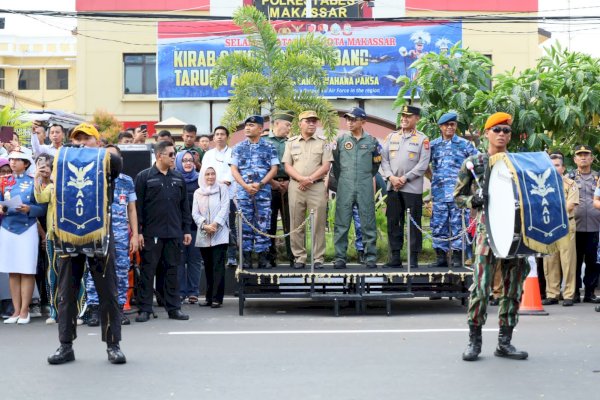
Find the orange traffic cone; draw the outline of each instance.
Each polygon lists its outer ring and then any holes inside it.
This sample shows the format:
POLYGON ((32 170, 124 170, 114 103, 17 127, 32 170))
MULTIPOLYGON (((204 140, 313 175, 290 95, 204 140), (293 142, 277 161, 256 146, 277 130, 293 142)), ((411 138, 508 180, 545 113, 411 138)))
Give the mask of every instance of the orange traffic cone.
POLYGON ((542 305, 541 300, 539 282, 537 272, 537 266, 534 257, 529 257, 528 261, 531 267, 528 275, 524 283, 523 290, 523 294, 520 306, 519 313, 521 315, 548 315, 548 312, 545 311, 542 305))

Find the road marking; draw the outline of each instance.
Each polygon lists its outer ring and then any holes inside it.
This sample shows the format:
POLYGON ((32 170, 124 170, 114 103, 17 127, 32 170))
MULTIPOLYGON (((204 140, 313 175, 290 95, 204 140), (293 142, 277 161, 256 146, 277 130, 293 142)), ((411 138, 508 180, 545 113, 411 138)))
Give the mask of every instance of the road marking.
MULTIPOLYGON (((465 328, 460 328, 458 329, 401 329, 379 330, 299 330, 277 331, 178 331, 163 333, 161 334, 172 335, 273 335, 296 334, 381 334, 414 333, 439 333, 468 332, 469 330, 465 328)), ((499 330, 491 328, 489 329, 483 329, 484 332, 496 332, 499 330)))

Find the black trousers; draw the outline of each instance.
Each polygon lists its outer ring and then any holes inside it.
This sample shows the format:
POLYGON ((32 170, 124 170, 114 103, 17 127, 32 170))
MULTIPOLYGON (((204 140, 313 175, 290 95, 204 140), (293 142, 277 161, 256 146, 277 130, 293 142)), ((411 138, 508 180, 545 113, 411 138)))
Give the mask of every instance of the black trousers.
POLYGON ((227 254, 228 258, 236 258, 237 252, 237 246, 238 242, 237 237, 236 215, 237 209, 232 198, 230 201, 229 224, 229 242, 227 254))
POLYGON ((585 260, 586 267, 583 279, 583 284, 585 287, 585 296, 588 297, 593 294, 598 284, 598 279, 600 271, 600 267, 597 263, 597 250, 599 239, 599 232, 576 232, 576 295, 582 287, 581 271, 582 269, 582 264, 585 260))
POLYGON ((115 268, 115 251, 114 244, 111 239, 107 257, 87 257, 81 254, 74 257, 59 257, 57 262, 58 276, 58 319, 59 339, 62 344, 71 344, 77 337, 76 331, 78 311, 77 306, 77 297, 87 261, 99 298, 99 309, 102 337, 102 341, 112 344, 118 344, 121 339, 121 312, 118 302, 118 289, 115 268))
POLYGON ((201 247, 200 249, 204 263, 204 267, 207 285, 205 298, 207 303, 222 303, 224 297, 225 275, 225 266, 228 244, 221 244, 210 247, 201 247))
MULTIPOLYGON (((290 221, 289 204, 288 193, 282 194, 280 191, 274 190, 272 191, 271 212, 272 210, 270 227, 268 233, 274 236, 277 232, 277 224, 278 220, 277 217, 279 211, 281 213, 284 233, 289 233, 290 229, 290 221)), ((293 262, 294 258, 291 249, 290 238, 288 235, 285 239, 287 261, 293 262)), ((269 250, 269 254, 274 263, 277 257, 276 246, 276 239, 271 239, 271 245, 269 250)))
POLYGON ((139 311, 148 312, 152 312, 154 280, 157 267, 162 258, 164 269, 164 298, 165 308, 168 312, 180 309, 181 303, 179 294, 178 275, 178 268, 181 262, 182 256, 183 246, 181 238, 157 238, 144 236, 144 247, 141 252, 141 263, 140 280, 141 292, 139 298, 139 311))
MULTIPOLYGON (((422 198, 422 194, 416 194, 392 191, 388 191, 386 202, 387 206, 386 214, 388 223, 387 230, 390 249, 393 251, 401 251, 404 241, 404 225, 406 217, 406 210, 410 208, 412 217, 420 227, 421 223, 423 203, 422 198)), ((420 253, 422 249, 422 233, 409 221, 406 222, 410 225, 410 249, 412 253, 420 253)))

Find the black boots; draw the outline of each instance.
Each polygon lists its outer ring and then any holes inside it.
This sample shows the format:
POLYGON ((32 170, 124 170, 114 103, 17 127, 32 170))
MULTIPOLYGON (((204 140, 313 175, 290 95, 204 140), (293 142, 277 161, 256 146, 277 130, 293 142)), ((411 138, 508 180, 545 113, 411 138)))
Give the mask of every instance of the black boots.
POLYGON ((402 268, 401 253, 400 251, 392 251, 392 255, 390 261, 382 266, 385 268, 402 268))
POLYGON ((512 338, 512 334, 514 327, 504 326, 500 328, 498 340, 498 345, 494 353, 495 356, 508 358, 518 360, 523 360, 528 357, 528 353, 524 351, 519 351, 510 343, 512 338))
POLYGON ((56 365, 63 364, 67 362, 74 361, 75 359, 74 350, 73 352, 72 344, 61 344, 59 348, 57 349, 55 353, 48 357, 47 360, 49 364, 56 365))
POLYGON ((448 267, 448 263, 447 252, 444 251, 440 249, 435 249, 436 253, 436 267, 442 267, 446 268, 448 267))
POLYGON ((107 348, 108 360, 110 363, 115 364, 125 364, 126 362, 126 358, 122 351, 121 350, 119 344, 109 344, 107 348))
POLYGON ((478 356, 481 352, 482 342, 482 330, 481 326, 473 326, 469 325, 469 341, 468 345, 466 349, 462 355, 462 359, 466 361, 473 361, 477 360, 478 356))
POLYGON ((252 252, 243 251, 243 263, 242 268, 245 269, 252 269, 252 252))
POLYGON ((359 264, 365 264, 365 254, 364 250, 360 251, 357 251, 357 257, 359 264))
POLYGON ((126 314, 124 312, 124 306, 125 305, 121 304, 120 305, 121 324, 122 325, 130 325, 131 322, 130 321, 126 314))
POLYGON ((463 251, 453 250, 452 255, 452 268, 456 268, 463 267, 462 252, 463 251))
POLYGON ((258 254, 258 268, 261 269, 270 268, 270 263, 269 259, 268 254, 267 252, 261 252, 259 253, 258 254))
POLYGON ((410 257, 410 261, 409 259, 410 264, 409 264, 411 269, 415 269, 418 268, 418 259, 419 253, 413 252, 411 252, 410 257))
POLYGON ((88 304, 89 312, 87 321, 87 325, 91 327, 95 327, 100 325, 99 314, 99 305, 95 304, 90 304, 89 306, 88 304))

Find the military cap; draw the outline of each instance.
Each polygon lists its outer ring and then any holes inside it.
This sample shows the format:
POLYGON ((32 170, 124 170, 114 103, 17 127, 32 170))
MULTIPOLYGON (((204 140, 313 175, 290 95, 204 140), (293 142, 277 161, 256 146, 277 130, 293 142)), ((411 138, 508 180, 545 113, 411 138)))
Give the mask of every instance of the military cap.
POLYGON ((284 111, 279 111, 274 113, 272 117, 272 121, 279 120, 284 120, 290 122, 292 122, 294 118, 295 114, 293 111, 289 110, 282 110, 284 111))
POLYGON ((74 138, 77 134, 78 133, 83 133, 86 135, 91 136, 97 139, 98 140, 100 140, 100 135, 97 129, 94 125, 87 123, 81 123, 74 128, 70 136, 70 138, 74 138))
POLYGON ((406 115, 415 115, 420 116, 421 110, 419 107, 409 105, 405 105, 402 107, 401 114, 406 115))
POLYGON ((592 153, 592 147, 588 146, 590 145, 585 145, 582 144, 575 146, 573 150, 575 155, 577 154, 586 152, 587 153, 592 153))
POLYGON ((344 116, 348 116, 352 118, 358 118, 365 119, 367 118, 367 114, 366 113, 362 108, 358 107, 354 107, 354 108, 345 114, 344 116))
POLYGON ((299 120, 305 119, 312 118, 320 119, 315 111, 311 110, 306 110, 299 114, 299 120))
POLYGON ((485 124, 484 129, 488 129, 492 127, 500 124, 504 124, 511 125, 512 123, 512 117, 510 114, 502 112, 498 112, 489 116, 485 124))
POLYGON ((458 116, 456 112, 449 112, 442 115, 437 122, 438 125, 442 125, 448 122, 455 121, 457 121, 457 118, 458 116))
POLYGON ((253 115, 248 117, 247 117, 244 122, 244 124, 250 123, 254 123, 260 125, 264 125, 264 119, 262 116, 258 115, 253 115))

